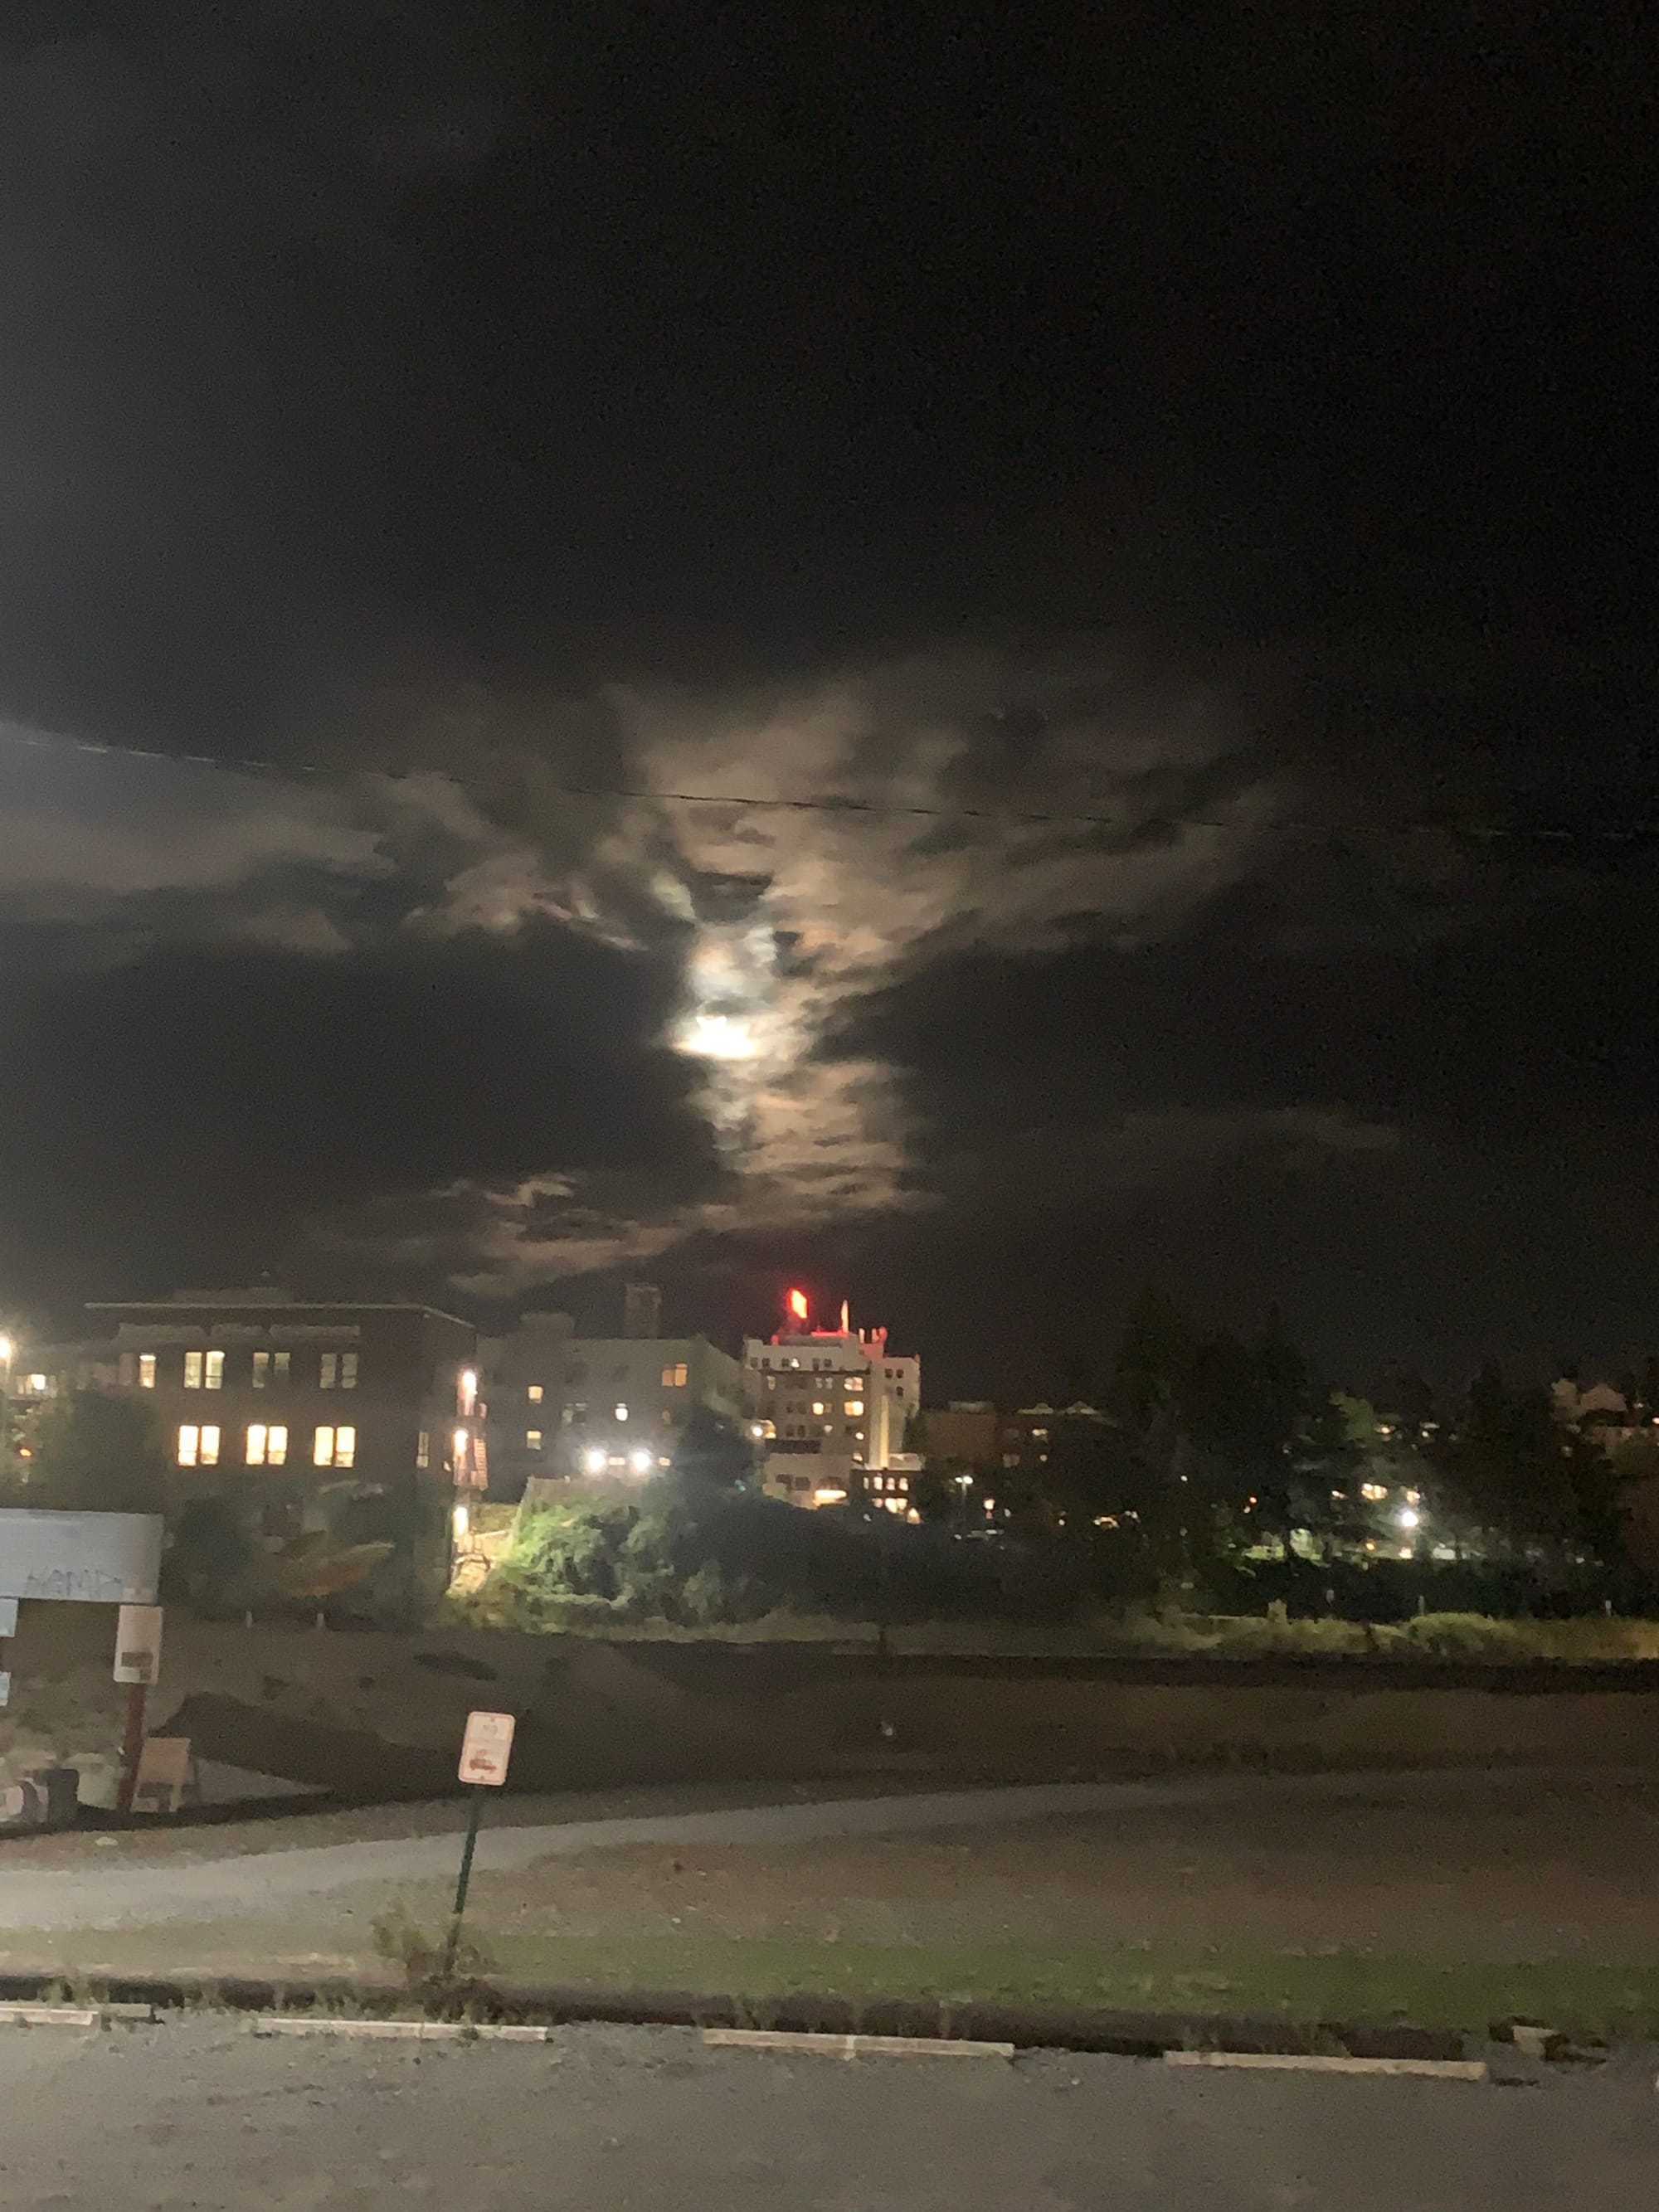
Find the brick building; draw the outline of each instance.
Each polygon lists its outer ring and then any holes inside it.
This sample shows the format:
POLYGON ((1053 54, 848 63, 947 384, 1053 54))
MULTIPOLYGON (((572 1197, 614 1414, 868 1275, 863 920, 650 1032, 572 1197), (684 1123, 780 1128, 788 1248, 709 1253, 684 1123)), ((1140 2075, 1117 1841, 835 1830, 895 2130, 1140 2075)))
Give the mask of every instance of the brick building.
POLYGON ((388 1583, 402 1583, 409 1602, 429 1603, 448 1583, 454 1505, 488 1480, 475 1329, 462 1319, 419 1304, 302 1302, 264 1286, 251 1291, 178 1294, 167 1300, 92 1304, 88 1312, 111 1334, 79 1349, 73 1380, 131 1392, 152 1405, 169 1464, 172 1512, 208 1496, 224 1501, 269 1553, 298 1543, 392 1555, 388 1583))

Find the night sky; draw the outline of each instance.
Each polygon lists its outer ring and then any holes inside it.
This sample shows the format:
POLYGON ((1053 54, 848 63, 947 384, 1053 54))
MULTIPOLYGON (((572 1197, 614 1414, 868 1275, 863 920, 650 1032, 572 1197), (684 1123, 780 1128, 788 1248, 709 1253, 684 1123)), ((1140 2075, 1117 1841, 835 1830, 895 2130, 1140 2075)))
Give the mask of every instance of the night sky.
POLYGON ((14 5, 0 38, 0 1305, 16 1313, 270 1273, 303 1291, 427 1296, 486 1317, 559 1303, 608 1328, 624 1273, 663 1281, 669 1326, 759 1327, 793 1279, 923 1352, 931 1396, 1097 1389, 1127 1299, 1154 1277, 1211 1319, 1249 1322, 1271 1302, 1336 1378, 1367 1383, 1394 1360, 1455 1382, 1489 1348, 1528 1370, 1659 1347, 1659 757, 1654 743, 1654 131, 1635 16, 1505 3, 1358 9, 445 5, 349 0, 14 5))

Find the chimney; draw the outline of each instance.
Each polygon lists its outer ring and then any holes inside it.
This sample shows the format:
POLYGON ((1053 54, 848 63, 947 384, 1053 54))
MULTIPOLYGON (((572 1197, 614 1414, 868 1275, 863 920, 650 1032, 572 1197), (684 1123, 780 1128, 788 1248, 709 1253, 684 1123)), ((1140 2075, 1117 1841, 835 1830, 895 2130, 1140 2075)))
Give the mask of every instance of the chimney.
POLYGON ((661 1292, 658 1285, 649 1283, 629 1283, 624 1288, 623 1332, 624 1338, 635 1340, 654 1339, 660 1335, 661 1292))

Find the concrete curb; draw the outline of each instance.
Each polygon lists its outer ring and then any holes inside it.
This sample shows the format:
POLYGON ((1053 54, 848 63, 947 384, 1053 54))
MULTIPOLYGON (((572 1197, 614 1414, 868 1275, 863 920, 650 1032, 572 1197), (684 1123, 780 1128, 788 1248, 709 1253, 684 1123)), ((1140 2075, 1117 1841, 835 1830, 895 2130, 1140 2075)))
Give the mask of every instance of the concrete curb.
POLYGON ((154 2004, 143 2002, 113 2002, 88 2007, 23 2001, 0 2002, 0 2026, 101 2027, 115 2023, 151 2022, 156 2015, 154 2004))
POLYGON ((422 2042, 548 2042, 556 2030, 548 2025, 456 2022, 427 2019, 389 2019, 318 2015, 253 2016, 246 2021, 247 2032, 260 2037, 329 2037, 347 2039, 393 2039, 422 2042))
MULTIPOLYGON (((799 1992, 750 1999, 702 1991, 524 1986, 505 1990, 475 1983, 457 1994, 486 2024, 659 2026, 828 2037, 842 2045, 848 2036, 878 2036, 905 2040, 1006 2044, 1017 2051, 1056 2049, 1150 2058, 1182 2050, 1463 2062, 1468 2039, 1454 2031, 1343 2022, 1297 2022, 1214 2014, 1162 2014, 892 1998, 854 2001, 799 1992)), ((100 1997, 159 2011, 202 2005, 255 2014, 330 2020, 392 2014, 417 2001, 403 1983, 327 1980, 307 1983, 173 1976, 100 1981, 100 1997)), ((58 1984, 55 1975, 0 1977, 0 1998, 38 2004, 58 1984)))
POLYGON ((1163 2054, 1167 2065, 1192 2068, 1215 2068, 1394 2076, 1410 2075, 1444 2080, 1486 2081, 1491 2078, 1486 2061, 1443 2060, 1405 2057, 1339 2056, 1306 2053, 1270 2053, 1217 2050, 1171 2050, 1163 2054))
POLYGON ((706 2045, 793 2054, 832 2056, 849 2060, 862 2057, 939 2057, 1013 2059, 1017 2047, 1011 2042, 990 2042, 940 2038, 902 2037, 851 2033, 842 2035, 759 2030, 704 2028, 702 2039, 706 2045))

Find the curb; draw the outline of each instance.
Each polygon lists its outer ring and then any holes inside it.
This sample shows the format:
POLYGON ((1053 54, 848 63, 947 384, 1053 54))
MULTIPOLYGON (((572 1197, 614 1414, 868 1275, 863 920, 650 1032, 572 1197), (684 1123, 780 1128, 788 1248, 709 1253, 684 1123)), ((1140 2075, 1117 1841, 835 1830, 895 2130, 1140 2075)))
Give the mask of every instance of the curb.
POLYGON ((556 2031, 550 2025, 476 2023, 423 2019, 368 2019, 303 2014, 300 2015, 255 2015, 246 2021, 246 2032, 262 2038, 299 2037, 331 2037, 349 2039, 392 2039, 426 2042, 484 2041, 547 2043, 556 2031))
POLYGON ((1419 2076, 1443 2080, 1487 2081, 1491 2076, 1486 2061, 1444 2060, 1403 2057, 1339 2056, 1303 2053, 1268 2053, 1218 2050, 1169 2050, 1163 2054, 1167 2064, 1182 2067, 1296 2071, 1352 2075, 1379 2075, 1390 2077, 1419 2076))
POLYGON ((889 2036, 851 2033, 843 2036, 783 2031, 704 2028, 702 2039, 705 2045, 777 2052, 785 2054, 834 2056, 849 2060, 861 2057, 935 2057, 1013 2059, 1017 2049, 1012 2042, 987 2042, 957 2039, 889 2036))
POLYGON ((151 2023, 155 2018, 155 2008, 151 2002, 115 2002, 84 2006, 23 2002, 0 2002, 0 2026, 101 2027, 115 2023, 151 2023))
MULTIPOLYGON (((421 2025, 362 2018, 426 2002, 435 2023, 466 2007, 481 2025, 550 2027, 580 2024, 661 2027, 830 2038, 841 2047, 849 2037, 1007 2045, 1013 2051, 1052 2049, 1153 2059, 1183 2051, 1465 2063, 1469 2039, 1455 2031, 1343 2022, 1292 2022, 1209 2014, 1159 2014, 892 1998, 854 2001, 799 1992, 747 1999, 701 1991, 523 1986, 503 1991, 483 1983, 425 1998, 400 1982, 283 1981, 179 1975, 99 1979, 95 2002, 108 2014, 135 2018, 200 2006, 258 2015, 337 2020, 349 2009, 359 2027, 421 2025)), ((0 1976, 0 2001, 38 2007, 62 1985, 60 1975, 0 1976)))

